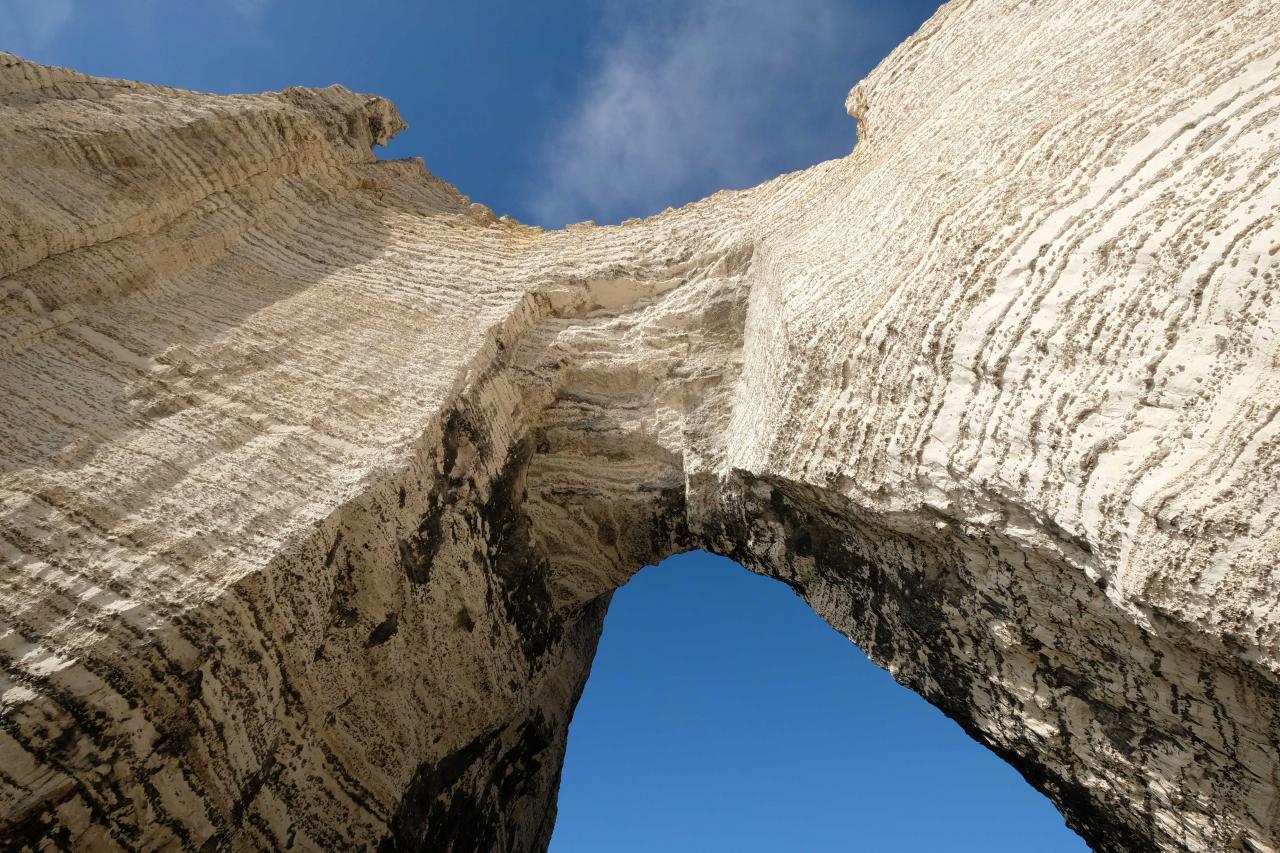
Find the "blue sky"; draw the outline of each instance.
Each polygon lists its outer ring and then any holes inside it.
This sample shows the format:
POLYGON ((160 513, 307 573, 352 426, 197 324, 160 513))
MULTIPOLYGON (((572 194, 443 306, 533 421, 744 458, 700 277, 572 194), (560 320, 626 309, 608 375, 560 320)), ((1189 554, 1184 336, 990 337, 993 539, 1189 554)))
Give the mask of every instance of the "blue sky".
POLYGON ((552 853, 709 853, 825 853, 839 851, 903 853, 1086 853, 1087 848, 1050 804, 1012 769, 918 696, 902 687, 817 616, 785 584, 749 573, 727 559, 695 551, 643 570, 615 594, 591 675, 571 727, 552 853))
MULTIPOLYGON (((83 71, 214 92, 247 92, 336 83, 393 99, 410 125, 380 156, 424 156, 429 169, 496 211, 551 227, 585 219, 612 223, 684 203, 725 187, 742 187, 850 151, 855 125, 842 111, 848 89, 937 8, 936 0, 604 0, 597 2, 330 2, 315 0, 0 0, 0 49, 83 71)), ((899 686, 820 620, 786 588, 707 555, 691 555, 643 571, 615 596, 595 667, 572 728, 553 852, 589 851, 1084 851, 1044 798, 927 704, 899 686)))
POLYGON ((842 109, 848 89, 937 7, 937 0, 628 0, 509 2, 346 2, 283 0, 0 0, 0 47, 28 58, 106 76, 124 77, 212 92, 243 92, 335 83, 391 98, 411 125, 380 154, 390 157, 423 156, 430 170, 499 212, 551 227, 586 218, 609 223, 694 200, 721 188, 751 186, 774 175, 847 153, 854 143, 854 123, 842 109))

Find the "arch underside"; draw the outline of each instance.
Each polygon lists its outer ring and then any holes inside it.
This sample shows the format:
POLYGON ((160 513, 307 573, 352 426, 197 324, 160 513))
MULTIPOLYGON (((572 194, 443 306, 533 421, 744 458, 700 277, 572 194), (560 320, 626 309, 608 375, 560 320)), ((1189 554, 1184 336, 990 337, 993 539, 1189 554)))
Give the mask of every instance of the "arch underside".
MULTIPOLYGON (((1070 825, 1097 850, 1195 847, 1197 836, 1225 837, 1223 826, 1232 821, 1239 849, 1249 850, 1250 831, 1237 828, 1260 817, 1254 804, 1270 802, 1271 781, 1242 771, 1234 744, 1266 745, 1278 695, 1268 672, 1223 652, 1191 650, 1138 625, 1106 596, 1106 580, 1092 579, 1074 562, 1088 546, 1058 530, 1058 541, 1037 552, 998 531, 940 513, 876 513, 834 490, 737 469, 689 474, 662 448, 629 430, 615 412, 634 409, 594 396, 573 379, 560 385, 503 455, 485 510, 445 499, 445 528, 499 536, 471 551, 493 555, 465 565, 493 572, 508 619, 522 635, 534 671, 560 656, 559 637, 570 635, 575 668, 548 689, 558 706, 539 698, 529 716, 478 735, 445 761, 421 766, 401 808, 414 817, 386 845, 393 849, 541 849, 549 841, 568 724, 585 682, 611 593, 637 570, 685 550, 706 550, 787 584, 821 616, 903 684, 928 700, 1015 768, 1059 807, 1070 825), (1166 788, 1152 785, 1178 757, 1188 758, 1188 774, 1166 788), (1213 810, 1236 802, 1235 817, 1213 810)), ((440 490, 445 494, 487 492, 459 468, 440 490)), ((590 383, 596 390, 634 387, 596 364, 590 383)), ((486 405, 462 405, 455 422, 470 443, 478 433, 466 427, 486 405)), ((470 451, 479 469, 487 448, 470 451)), ((685 397, 694 409, 706 401, 685 397)))
POLYGON ((567 724, 588 673, 610 594, 641 567, 683 550, 704 548, 788 584, 836 629, 1015 767, 1100 851, 1280 849, 1280 585, 1274 580, 1280 547, 1280 219, 1280 5, 1245 0, 953 0, 849 94, 861 135, 851 155, 637 222, 546 231, 496 217, 411 161, 377 161, 369 151, 404 125, 390 103, 335 87, 226 98, 90 77, 0 54, 0 656, 0 845, 17 849, 541 849, 549 840, 567 724))

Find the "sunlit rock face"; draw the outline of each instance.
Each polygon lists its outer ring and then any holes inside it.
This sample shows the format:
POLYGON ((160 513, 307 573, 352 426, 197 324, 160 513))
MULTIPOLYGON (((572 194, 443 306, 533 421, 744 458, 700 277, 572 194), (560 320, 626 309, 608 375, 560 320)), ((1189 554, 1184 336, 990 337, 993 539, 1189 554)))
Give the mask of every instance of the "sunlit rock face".
POLYGON ((1280 6, 1269 0, 955 0, 850 93, 861 136, 850 156, 639 222, 547 232, 495 217, 410 161, 376 162, 369 150, 403 125, 389 103, 336 88, 226 98, 90 77, 0 57, 0 837, 13 848, 523 850, 547 845, 568 720, 587 674, 610 592, 641 566, 685 548, 707 548, 786 582, 866 652, 1020 770, 1098 850, 1275 850, 1280 829, 1280 281, 1280 6))

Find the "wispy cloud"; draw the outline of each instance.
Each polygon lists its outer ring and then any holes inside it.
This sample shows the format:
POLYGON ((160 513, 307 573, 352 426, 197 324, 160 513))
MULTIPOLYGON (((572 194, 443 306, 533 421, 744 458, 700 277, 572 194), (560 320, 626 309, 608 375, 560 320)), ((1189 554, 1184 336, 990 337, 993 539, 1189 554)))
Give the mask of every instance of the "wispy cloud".
POLYGON ((242 17, 249 20, 256 20, 262 13, 264 9, 268 4, 270 0, 226 0, 228 6, 236 13, 242 17))
MULTIPOLYGON (((594 68, 575 103, 549 136, 542 151, 540 182, 530 204, 536 220, 550 226, 590 217, 602 222, 649 213, 717 188, 753 184, 776 171, 778 163, 794 163, 796 156, 829 156, 830 118, 814 118, 818 110, 841 116, 843 95, 855 79, 844 79, 839 90, 815 92, 815 81, 857 52, 858 14, 849 0, 698 0, 689 4, 657 0, 640 13, 613 6, 607 34, 594 49, 594 68)), ((853 144, 853 122, 846 120, 848 145, 853 144)))
POLYGON ((0 0, 0 49, 24 55, 46 47, 57 37, 71 20, 75 11, 74 0, 0 0))

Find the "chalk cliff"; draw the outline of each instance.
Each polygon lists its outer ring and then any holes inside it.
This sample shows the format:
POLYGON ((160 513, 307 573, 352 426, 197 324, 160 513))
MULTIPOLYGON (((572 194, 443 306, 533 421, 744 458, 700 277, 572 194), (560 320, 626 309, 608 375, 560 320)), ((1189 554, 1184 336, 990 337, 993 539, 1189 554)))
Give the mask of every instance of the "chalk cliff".
POLYGON ((404 125, 390 103, 337 88, 223 97, 90 77, 0 54, 0 835, 6 848, 536 850, 548 841, 567 722, 588 671, 610 593, 640 567, 683 549, 707 548, 789 583, 826 621, 1019 769, 1097 850, 1278 850, 1280 842, 1280 7, 1273 0, 953 0, 849 94, 860 137, 850 156, 638 222, 545 231, 492 215, 411 161, 376 161, 370 150, 404 125))

